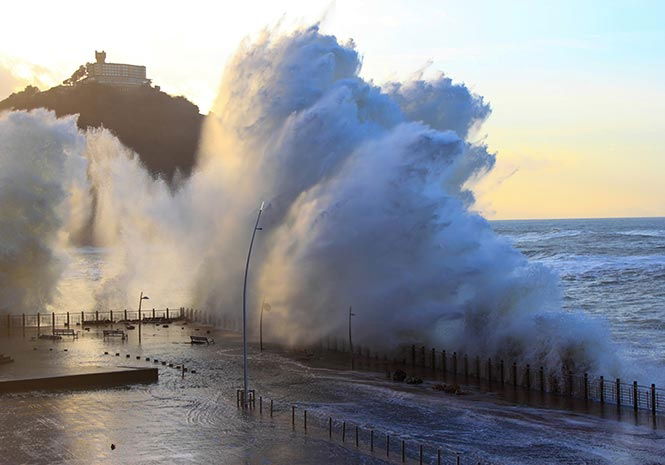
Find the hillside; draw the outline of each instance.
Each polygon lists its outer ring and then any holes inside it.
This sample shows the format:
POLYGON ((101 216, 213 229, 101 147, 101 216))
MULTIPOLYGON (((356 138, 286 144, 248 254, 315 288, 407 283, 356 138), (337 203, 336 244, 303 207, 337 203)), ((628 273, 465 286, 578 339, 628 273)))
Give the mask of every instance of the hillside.
POLYGON ((79 114, 78 124, 79 128, 98 127, 103 126, 113 132, 123 144, 137 152, 145 165, 152 173, 171 180, 177 168, 185 175, 190 173, 194 163, 204 116, 199 113, 198 107, 183 97, 173 97, 153 87, 145 86, 130 91, 93 83, 83 85, 55 87, 46 91, 40 91, 35 87, 29 86, 23 91, 12 94, 0 103, 0 111, 5 110, 20 109, 29 110, 42 107, 53 110, 59 116, 71 114, 79 114))

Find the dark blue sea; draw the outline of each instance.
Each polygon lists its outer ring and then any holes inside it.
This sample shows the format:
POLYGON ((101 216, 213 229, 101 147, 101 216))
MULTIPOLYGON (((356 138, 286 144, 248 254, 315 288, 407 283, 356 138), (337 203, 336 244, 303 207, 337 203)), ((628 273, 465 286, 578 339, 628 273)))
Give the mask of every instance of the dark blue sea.
POLYGON ((621 218, 614 219, 522 220, 493 221, 492 225, 496 232, 506 237, 531 260, 543 263, 557 271, 560 276, 565 308, 569 310, 582 310, 606 321, 611 329, 612 336, 631 359, 665 365, 665 218, 621 218))

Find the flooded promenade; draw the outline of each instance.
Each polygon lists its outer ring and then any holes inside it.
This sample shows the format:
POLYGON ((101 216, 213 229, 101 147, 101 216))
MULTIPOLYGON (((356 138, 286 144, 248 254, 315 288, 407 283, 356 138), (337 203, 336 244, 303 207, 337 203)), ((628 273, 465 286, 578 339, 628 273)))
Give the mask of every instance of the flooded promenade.
POLYGON ((144 325, 141 346, 133 329, 127 340, 102 338, 102 328, 82 332, 78 340, 45 341, 18 334, 0 339, 0 352, 11 355, 16 362, 0 366, 0 379, 89 368, 112 368, 120 366, 158 367, 160 379, 155 383, 107 389, 3 394, 0 398, 0 463, 114 463, 139 463, 356 464, 401 463, 400 446, 402 439, 410 446, 404 459, 409 463, 419 463, 417 444, 427 445, 423 463, 436 463, 435 448, 444 450, 443 463, 454 463, 458 452, 462 463, 531 464, 661 464, 665 432, 643 416, 617 415, 615 411, 570 411, 471 390, 467 396, 451 396, 432 390, 430 382, 416 387, 390 381, 382 371, 347 371, 341 360, 319 358, 314 354, 263 352, 252 346, 250 357, 250 381, 258 396, 273 399, 275 411, 272 419, 266 412, 237 410, 235 389, 242 384, 241 344, 236 333, 210 330, 216 344, 199 346, 189 344, 189 334, 207 334, 208 329, 174 323, 167 328, 157 325, 144 325), (364 436, 356 449, 352 429, 357 425, 364 431, 377 431, 376 451, 371 452, 364 436), (394 445, 390 458, 386 457, 381 434, 389 434, 394 445), (333 440, 329 439, 325 424, 328 417, 335 418, 333 440), (349 431, 344 444, 340 435, 340 421, 348 421, 349 431), (306 408, 310 419, 308 431, 303 430, 302 413, 306 408), (291 423, 291 405, 296 405, 297 419, 295 429, 291 423), (188 371, 184 374, 174 367, 184 365, 188 371))

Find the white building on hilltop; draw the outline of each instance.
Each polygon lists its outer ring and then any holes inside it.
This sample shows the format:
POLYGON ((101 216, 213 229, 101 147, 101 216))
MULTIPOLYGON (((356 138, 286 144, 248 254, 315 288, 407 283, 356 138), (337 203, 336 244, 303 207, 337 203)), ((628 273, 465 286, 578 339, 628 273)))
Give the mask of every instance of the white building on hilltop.
POLYGON ((146 67, 142 66, 116 63, 106 63, 106 55, 105 51, 95 52, 96 63, 87 63, 85 67, 85 78, 80 81, 82 83, 90 83, 92 82, 107 85, 129 88, 150 85, 150 80, 146 78, 146 67))

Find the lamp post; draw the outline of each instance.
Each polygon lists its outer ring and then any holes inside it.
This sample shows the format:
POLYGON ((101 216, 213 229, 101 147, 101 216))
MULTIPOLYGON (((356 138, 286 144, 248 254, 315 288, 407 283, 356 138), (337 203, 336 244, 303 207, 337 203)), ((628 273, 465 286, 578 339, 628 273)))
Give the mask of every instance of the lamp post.
POLYGON ((264 309, 265 311, 269 311, 272 309, 271 308, 270 304, 265 303, 265 299, 264 299, 261 307, 260 318, 260 349, 261 353, 263 350, 262 329, 262 325, 264 309))
POLYGON ((349 332, 349 342, 351 357, 351 366, 352 370, 355 369, 354 358, 354 353, 352 339, 352 327, 351 323, 352 319, 352 316, 356 316, 355 315, 352 311, 352 306, 350 306, 349 309, 349 318, 348 322, 349 332))
POLYGON ((142 322, 141 313, 142 301, 144 300, 148 300, 149 298, 148 296, 144 296, 142 290, 141 292, 139 301, 138 312, 138 335, 139 343, 141 343, 141 320, 142 322))
POLYGON ((242 318, 243 348, 243 372, 244 384, 243 388, 244 392, 243 404, 243 408, 248 407, 248 373, 247 350, 247 327, 246 304, 246 296, 247 280, 251 255, 254 240, 257 231, 263 229, 258 226, 264 206, 264 202, 262 202, 260 207, 252 234, 248 252, 244 276, 243 291, 243 300, 242 309, 243 313, 242 318))

